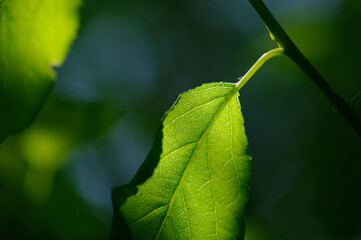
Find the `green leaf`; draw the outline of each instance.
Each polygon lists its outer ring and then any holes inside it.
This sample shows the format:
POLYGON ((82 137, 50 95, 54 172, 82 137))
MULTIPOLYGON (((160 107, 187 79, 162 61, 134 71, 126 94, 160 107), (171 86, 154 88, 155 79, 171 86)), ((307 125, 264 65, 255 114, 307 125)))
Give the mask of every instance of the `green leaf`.
POLYGON ((244 235, 243 213, 247 198, 247 191, 250 175, 250 158, 247 152, 248 145, 243 124, 243 119, 238 99, 238 91, 234 84, 228 83, 210 83, 181 94, 174 106, 168 111, 162 122, 162 126, 152 150, 132 181, 129 185, 114 190, 113 201, 115 205, 115 213, 113 221, 113 238, 122 238, 125 233, 117 229, 124 229, 123 223, 133 239, 242 239, 244 235))
MULTIPOLYGON (((29 200, 37 203, 41 203, 47 200, 51 192, 53 185, 54 177, 58 170, 67 162, 66 155, 80 145, 86 143, 102 134, 120 118, 121 110, 109 101, 83 102, 78 102, 63 98, 52 94, 43 106, 42 110, 32 124, 32 127, 20 135, 13 138, 12 141, 16 145, 11 147, 17 153, 19 158, 25 160, 27 164, 26 172, 24 180, 24 187, 25 193, 29 200)), ((8 147, 7 143, 4 143, 4 148, 8 147)))
POLYGON ((80 4, 80 0, 0 0, 0 144, 6 137, 17 133, 30 124, 33 119, 52 88, 54 80, 54 73, 51 67, 58 66, 65 56, 66 52, 75 36, 76 30, 78 26, 78 8, 80 4))

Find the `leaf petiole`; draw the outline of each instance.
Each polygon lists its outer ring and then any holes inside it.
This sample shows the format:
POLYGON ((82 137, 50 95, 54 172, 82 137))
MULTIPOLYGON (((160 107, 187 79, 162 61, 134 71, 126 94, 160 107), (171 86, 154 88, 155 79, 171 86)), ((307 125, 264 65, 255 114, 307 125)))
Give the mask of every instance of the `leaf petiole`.
POLYGON ((248 71, 244 76, 239 78, 239 80, 236 84, 236 88, 238 92, 246 83, 259 69, 265 62, 274 57, 284 55, 284 49, 282 48, 275 48, 277 49, 273 49, 263 54, 256 62, 248 71))

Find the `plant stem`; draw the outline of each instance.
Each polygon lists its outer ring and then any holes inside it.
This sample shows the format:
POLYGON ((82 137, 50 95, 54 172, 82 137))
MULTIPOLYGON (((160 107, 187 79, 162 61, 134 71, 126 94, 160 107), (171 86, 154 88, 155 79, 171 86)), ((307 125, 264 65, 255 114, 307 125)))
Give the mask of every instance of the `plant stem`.
POLYGON ((280 47, 284 49, 284 53, 300 67, 303 71, 316 85, 321 91, 331 102, 349 123, 354 129, 361 138, 361 119, 358 117, 356 112, 347 104, 345 100, 340 97, 325 80, 321 75, 306 58, 300 51, 292 41, 283 29, 267 7, 262 0, 248 0, 249 2, 256 11, 263 21, 269 30, 273 35, 277 41, 280 47))
POLYGON ((266 61, 276 56, 284 55, 284 49, 282 48, 277 48, 272 50, 271 50, 263 54, 256 62, 248 71, 243 77, 239 78, 239 82, 236 83, 236 88, 238 92, 246 83, 257 71, 266 61))

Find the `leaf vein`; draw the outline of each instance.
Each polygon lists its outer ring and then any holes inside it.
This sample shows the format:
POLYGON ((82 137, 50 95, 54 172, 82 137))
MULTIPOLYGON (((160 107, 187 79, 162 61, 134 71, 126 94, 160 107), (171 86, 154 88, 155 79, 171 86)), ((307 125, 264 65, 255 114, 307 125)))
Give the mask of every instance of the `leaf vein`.
POLYGON ((211 166, 210 162, 209 149, 209 133, 207 136, 206 149, 206 153, 208 165, 209 170, 211 174, 212 189, 212 193, 214 198, 215 205, 214 208, 215 226, 216 233, 215 234, 217 238, 218 239, 219 239, 218 232, 218 226, 217 211, 217 201, 214 188, 214 175, 211 166))
POLYGON ((166 207, 168 207, 168 203, 167 205, 165 205, 155 209, 146 215, 141 218, 130 224, 129 223, 129 228, 133 227, 135 225, 140 222, 144 220, 148 217, 161 210, 165 208, 166 207))
POLYGON ((180 190, 181 195, 185 210, 187 222, 188 229, 189 239, 193 239, 191 237, 191 234, 189 222, 189 217, 187 207, 186 205, 184 196, 182 188, 180 190))
POLYGON ((211 89, 217 89, 221 88, 228 89, 233 88, 233 85, 232 87, 228 86, 217 86, 213 87, 210 87, 205 89, 199 90, 192 90, 193 93, 196 93, 194 92, 198 93, 210 90, 211 89))
POLYGON ((176 239, 174 237, 173 227, 172 223, 171 218, 167 219, 169 220, 170 227, 172 236, 172 240, 176 239))
POLYGON ((165 126, 164 125, 163 131, 167 128, 177 120, 182 117, 183 117, 188 114, 201 107, 208 104, 213 102, 221 98, 225 97, 226 96, 223 96, 216 98, 210 101, 205 103, 192 108, 186 112, 172 120, 172 121, 165 126))
POLYGON ((231 110, 232 109, 228 108, 229 116, 229 122, 231 123, 230 126, 230 148, 231 156, 231 160, 234 166, 236 172, 237 180, 239 187, 241 186, 240 179, 237 166, 234 161, 234 156, 232 140, 233 140, 233 132, 232 119, 232 115, 231 110))
POLYGON ((208 132, 213 126, 218 117, 230 100, 238 91, 237 88, 234 87, 232 90, 225 95, 226 98, 219 108, 208 126, 205 130, 197 144, 197 145, 191 156, 191 157, 185 169, 177 187, 169 203, 169 207, 160 227, 155 239, 159 239, 160 234, 164 226, 165 222, 169 215, 173 205, 175 198, 176 195, 186 176, 190 165, 191 165, 193 158, 198 150, 205 137, 206 137, 208 132))
POLYGON ((180 150, 191 145, 197 144, 199 142, 191 142, 193 143, 189 143, 178 148, 174 150, 170 153, 165 156, 158 161, 161 161, 167 158, 180 150))

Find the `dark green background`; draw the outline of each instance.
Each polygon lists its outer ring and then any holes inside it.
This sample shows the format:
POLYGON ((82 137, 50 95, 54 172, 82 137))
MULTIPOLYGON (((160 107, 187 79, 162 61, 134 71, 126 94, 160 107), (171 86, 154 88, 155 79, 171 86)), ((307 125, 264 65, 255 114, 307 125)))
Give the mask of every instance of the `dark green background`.
MULTIPOLYGON (((160 119, 180 93, 206 82, 226 81, 236 82, 262 53, 277 46, 270 40, 267 30, 246 0, 112 1, 85 0, 81 13, 81 29, 64 65, 59 69, 55 88, 40 114, 31 127, 22 134, 9 138, 0 148, 0 239, 107 239, 112 213, 109 188, 125 183, 130 180, 150 149, 160 119), (67 147, 58 151, 58 161, 41 168, 30 160, 29 151, 24 150, 29 137, 38 131, 67 133, 67 147), (28 189, 24 183, 30 170, 37 183, 28 189), (41 194, 48 179, 52 180, 49 194, 41 194), (47 170, 55 174, 50 179, 47 170)), ((289 239, 361 239, 361 140, 305 75, 286 56, 269 61, 241 90, 240 95, 253 164, 250 198, 246 218, 248 240, 289 239)), ((343 98, 350 100, 361 90, 361 2, 357 0, 266 0, 267 4, 301 50, 343 98)), ((45 146, 34 145, 34 152, 41 152, 45 146)), ((357 108, 361 112, 361 102, 357 108)))

